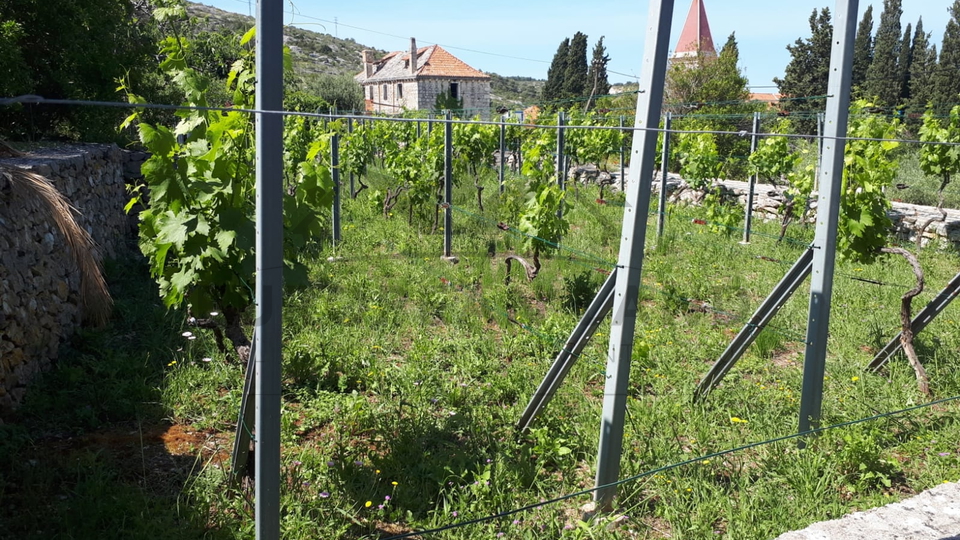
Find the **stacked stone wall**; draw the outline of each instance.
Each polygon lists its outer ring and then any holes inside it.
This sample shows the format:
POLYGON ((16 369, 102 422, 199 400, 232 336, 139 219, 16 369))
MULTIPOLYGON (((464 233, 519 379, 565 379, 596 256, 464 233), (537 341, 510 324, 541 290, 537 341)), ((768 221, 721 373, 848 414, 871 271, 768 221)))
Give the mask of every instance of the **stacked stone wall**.
POLYGON ((79 290, 81 274, 59 230, 40 202, 23 190, 14 190, 8 177, 2 171, 18 168, 38 174, 49 180, 74 207, 78 224, 91 235, 102 258, 116 258, 123 250, 131 227, 123 207, 129 199, 125 186, 125 173, 139 174, 138 163, 130 163, 131 155, 114 145, 71 145, 32 152, 25 157, 0 160, 0 419, 21 404, 31 379, 56 359, 61 342, 83 323, 79 290))

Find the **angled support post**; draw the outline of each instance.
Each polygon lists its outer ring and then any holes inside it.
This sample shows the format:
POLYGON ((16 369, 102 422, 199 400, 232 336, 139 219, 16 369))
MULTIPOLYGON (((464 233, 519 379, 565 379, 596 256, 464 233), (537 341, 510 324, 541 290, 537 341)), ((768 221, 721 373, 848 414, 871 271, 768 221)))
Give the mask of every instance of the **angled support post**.
POLYGON ((255 531, 257 540, 277 540, 280 536, 280 459, 282 277, 283 263, 283 117, 279 112, 283 110, 283 0, 260 0, 257 6, 256 72, 257 82, 255 101, 257 110, 277 112, 269 114, 260 113, 256 117, 256 268, 256 344, 256 406, 255 419, 257 440, 255 446, 255 531))
MULTIPOLYGON (((960 273, 957 273, 938 295, 919 312, 911 322, 911 327, 914 335, 920 332, 960 294, 960 273)), ((901 347, 901 338, 902 332, 898 332, 896 336, 877 354, 868 366, 866 370, 875 372, 882 368, 901 347)))
POLYGON ((814 250, 802 388, 798 432, 804 432, 820 425, 823 384, 836 253, 838 223, 850 96, 853 48, 859 0, 838 0, 836 5, 833 44, 831 56, 821 164, 819 197, 814 241, 812 245, 814 250))
POLYGON ((811 272, 813 256, 813 248, 808 248, 785 275, 748 321, 707 373, 701 380, 694 393, 694 401, 702 400, 717 385, 743 354, 769 322, 778 312, 811 272))
POLYGON ((254 330, 249 356, 245 373, 245 379, 231 459, 231 479, 234 486, 239 486, 241 478, 248 469, 250 446, 254 439, 253 435, 256 431, 255 424, 255 407, 254 392, 256 364, 257 334, 254 330))
POLYGON ((638 97, 631 155, 630 179, 626 195, 612 311, 612 316, 597 464, 595 500, 599 511, 611 511, 617 491, 615 482, 619 479, 625 417, 642 271, 647 221, 649 211, 659 122, 661 112, 674 0, 650 0, 638 97))
POLYGON ((588 342, 592 337, 596 329, 609 312, 613 303, 613 294, 617 272, 615 268, 606 279, 598 293, 585 311, 583 315, 554 361, 544 379, 539 386, 517 424, 518 432, 526 433, 536 418, 549 402, 588 342))

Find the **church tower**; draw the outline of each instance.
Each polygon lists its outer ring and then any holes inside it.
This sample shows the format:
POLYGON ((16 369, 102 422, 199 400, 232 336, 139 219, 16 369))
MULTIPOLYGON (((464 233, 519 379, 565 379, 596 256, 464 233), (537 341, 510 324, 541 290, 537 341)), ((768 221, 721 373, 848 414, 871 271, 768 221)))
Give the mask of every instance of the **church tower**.
POLYGON ((695 60, 698 54, 709 57, 718 56, 714 45, 704 5, 702 0, 693 0, 674 52, 671 56, 671 62, 681 62, 695 60))

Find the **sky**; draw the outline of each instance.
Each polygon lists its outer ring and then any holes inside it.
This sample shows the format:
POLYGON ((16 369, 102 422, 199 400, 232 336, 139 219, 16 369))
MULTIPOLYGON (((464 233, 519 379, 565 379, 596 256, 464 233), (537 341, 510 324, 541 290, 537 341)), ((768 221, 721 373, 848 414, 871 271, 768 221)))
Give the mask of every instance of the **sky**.
MULTIPOLYGON (((545 79, 550 63, 561 41, 579 31, 588 35, 588 61, 596 40, 602 36, 610 61, 608 68, 611 83, 637 81, 643 56, 644 30, 649 9, 649 1, 597 0, 576 2, 565 0, 485 0, 481 2, 452 2, 448 4, 418 0, 395 1, 367 0, 324 2, 317 0, 285 0, 285 23, 314 31, 352 39, 361 44, 385 50, 409 50, 409 37, 416 37, 419 47, 437 43, 476 69, 506 76, 523 76, 545 79)), ((735 32, 740 52, 740 66, 754 92, 775 92, 773 77, 781 77, 791 57, 785 46, 810 35, 809 18, 812 12, 826 6, 836 12, 836 2, 759 0, 702 0, 717 49, 735 32)), ((902 0, 901 32, 922 17, 925 30, 939 49, 953 0, 902 0)), ((205 4, 236 13, 256 15, 256 0, 200 0, 205 4)), ((670 49, 674 49, 692 0, 675 1, 670 49)), ((859 1, 858 23, 866 7, 872 3, 875 34, 883 7, 883 0, 859 1)))

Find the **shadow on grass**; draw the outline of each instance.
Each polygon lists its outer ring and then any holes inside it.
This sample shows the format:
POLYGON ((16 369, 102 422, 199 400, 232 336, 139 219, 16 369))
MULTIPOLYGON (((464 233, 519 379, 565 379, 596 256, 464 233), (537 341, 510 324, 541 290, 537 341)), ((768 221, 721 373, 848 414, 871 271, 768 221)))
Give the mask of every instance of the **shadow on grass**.
POLYGON ((133 255, 126 261, 108 263, 107 276, 116 305, 111 321, 103 330, 82 329, 66 342, 55 365, 31 384, 23 407, 7 425, 0 425, 0 522, 4 523, 0 538, 216 538, 228 536, 208 527, 209 510, 201 505, 192 506, 185 487, 207 463, 226 459, 211 441, 214 435, 190 432, 163 420, 166 412, 159 399, 164 370, 175 348, 182 316, 164 309, 145 266, 133 255))

